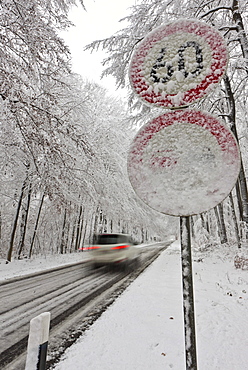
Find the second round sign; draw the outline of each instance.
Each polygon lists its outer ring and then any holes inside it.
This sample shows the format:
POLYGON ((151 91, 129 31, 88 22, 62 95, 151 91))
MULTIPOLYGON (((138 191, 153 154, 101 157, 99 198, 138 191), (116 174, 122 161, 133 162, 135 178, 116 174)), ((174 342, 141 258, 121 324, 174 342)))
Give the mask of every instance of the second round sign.
POLYGON ((133 54, 130 65, 129 76, 131 85, 135 93, 146 103, 166 108, 181 107, 186 106, 205 96, 213 89, 220 80, 225 72, 228 56, 226 46, 223 38, 217 30, 203 22, 197 20, 187 19, 181 19, 176 21, 162 26, 155 29, 146 36, 137 46, 133 54))
POLYGON ((238 146, 232 133, 214 116, 198 111, 185 109, 169 112, 156 118, 141 128, 131 145, 128 157, 128 172, 130 181, 138 196, 147 204, 154 209, 162 213, 175 216, 187 216, 202 213, 214 207, 226 198, 236 183, 240 168, 240 158, 238 146))

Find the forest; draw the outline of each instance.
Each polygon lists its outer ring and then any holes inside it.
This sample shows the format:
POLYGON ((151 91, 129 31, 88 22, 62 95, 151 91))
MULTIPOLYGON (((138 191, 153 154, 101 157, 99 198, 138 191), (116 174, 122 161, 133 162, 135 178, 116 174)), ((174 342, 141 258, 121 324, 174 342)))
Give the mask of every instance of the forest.
POLYGON ((203 21, 217 29, 225 39, 229 55, 228 65, 224 78, 215 90, 195 104, 195 108, 207 111, 221 118, 234 134, 239 145, 241 156, 241 168, 237 183, 227 198, 210 211, 191 217, 192 237, 197 248, 206 248, 220 243, 241 248, 247 247, 248 229, 248 208, 247 175, 248 168, 247 147, 248 141, 246 115, 247 108, 248 44, 246 20, 248 8, 247 1, 201 0, 137 0, 129 10, 130 14, 124 18, 127 26, 108 38, 95 41, 85 48, 95 53, 102 48, 108 55, 103 62, 103 75, 114 75, 118 87, 129 90, 127 102, 114 98, 97 83, 91 82, 72 72, 70 50, 59 34, 70 26, 69 11, 74 6, 84 7, 83 1, 69 0, 2 0, 0 18, 1 35, 0 42, 0 95, 1 123, 0 153, 1 159, 0 194, 1 198, 0 217, 0 257, 10 262, 12 258, 30 258, 35 255, 73 252, 91 241, 95 232, 129 232, 138 243, 154 240, 162 240, 169 234, 178 234, 178 218, 164 215, 149 208, 136 196, 129 182, 126 167, 128 149, 137 130, 141 125, 161 113, 162 108, 152 108, 142 103, 131 90, 128 77, 129 64, 135 47, 150 31, 159 26, 183 18, 191 18, 203 21))

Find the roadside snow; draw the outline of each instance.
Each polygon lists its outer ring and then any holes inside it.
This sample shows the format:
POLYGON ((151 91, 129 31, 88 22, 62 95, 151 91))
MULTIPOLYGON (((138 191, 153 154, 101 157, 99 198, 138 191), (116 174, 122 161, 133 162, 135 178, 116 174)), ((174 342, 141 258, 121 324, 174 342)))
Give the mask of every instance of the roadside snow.
MULTIPOLYGON (((59 370, 110 370, 114 369, 123 370, 150 370, 171 369, 180 370, 185 369, 184 350, 184 333, 183 324, 181 272, 179 243, 175 242, 142 274, 138 277, 104 314, 82 336, 76 343, 66 351, 61 361, 54 369, 59 370)), ((247 349, 248 345, 248 322, 247 318, 248 310, 248 270, 236 270, 233 264, 233 257, 237 251, 232 251, 228 248, 219 247, 208 252, 198 253, 194 258, 195 301, 197 338, 198 368, 202 370, 217 369, 222 370, 247 369, 248 359, 247 349)))
POLYGON ((0 260, 0 282, 4 280, 33 273, 51 269, 60 266, 80 262, 87 257, 86 253, 77 252, 79 253, 64 254, 62 255, 49 255, 41 257, 32 257, 32 259, 14 260, 10 263, 6 264, 5 260, 0 260))

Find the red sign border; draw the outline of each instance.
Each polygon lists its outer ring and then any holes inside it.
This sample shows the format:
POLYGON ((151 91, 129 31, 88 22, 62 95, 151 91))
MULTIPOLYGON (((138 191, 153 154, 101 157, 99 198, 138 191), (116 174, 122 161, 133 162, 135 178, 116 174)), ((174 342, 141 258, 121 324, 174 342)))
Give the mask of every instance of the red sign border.
MULTIPOLYGON (((184 108, 173 111, 170 111, 162 115, 157 117, 150 121, 141 128, 136 135, 131 145, 128 153, 127 166, 129 178, 134 190, 136 191, 135 186, 130 175, 131 163, 141 163, 143 150, 149 141, 155 134, 164 128, 172 125, 178 122, 187 122, 190 124, 195 124, 208 130, 216 139, 221 148, 222 151, 227 152, 232 155, 238 164, 237 169, 237 177, 239 173, 241 161, 239 147, 236 139, 233 133, 215 116, 206 112, 190 109, 182 109, 184 108)), ((168 213, 157 210, 162 213, 173 216, 186 216, 200 214, 195 212, 184 214, 186 215, 168 213)), ((233 183, 230 187, 230 192, 235 185, 237 178, 233 183)), ((209 209, 203 210, 199 213, 205 212, 214 207, 210 206, 209 209)), ((223 199, 228 196, 228 193, 223 199)), ((152 208, 152 207, 148 204, 152 208)))
POLYGON ((203 22, 193 19, 180 19, 178 20, 159 27, 155 29, 146 36, 136 48, 132 57, 129 69, 129 77, 131 85, 135 93, 147 103, 158 106, 168 108, 182 107, 193 103, 197 100, 202 98, 210 92, 211 88, 218 84, 225 72, 228 60, 228 54, 225 42, 220 33, 214 28, 203 22), (212 61, 210 70, 211 72, 194 88, 184 92, 183 104, 177 106, 173 104, 170 98, 177 94, 166 94, 163 97, 161 93, 147 92, 149 87, 144 80, 141 73, 144 60, 147 56, 148 52, 155 43, 167 36, 180 31, 181 32, 193 33, 204 38, 206 42, 212 50, 212 61), (214 72, 218 70, 218 74, 214 72))

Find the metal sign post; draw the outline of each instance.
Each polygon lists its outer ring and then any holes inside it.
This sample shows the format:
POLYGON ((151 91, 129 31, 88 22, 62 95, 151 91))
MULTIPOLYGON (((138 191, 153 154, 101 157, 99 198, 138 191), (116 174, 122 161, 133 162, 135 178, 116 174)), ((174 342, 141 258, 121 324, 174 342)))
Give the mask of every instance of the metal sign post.
POLYGON ((195 322, 193 288, 193 279, 191 253, 191 240, 189 216, 199 214, 213 208, 227 196, 235 185, 239 173, 240 163, 240 158, 238 146, 234 136, 219 119, 207 113, 189 109, 180 109, 182 110, 171 111, 154 119, 142 127, 134 139, 129 151, 128 160, 128 172, 130 181, 137 195, 152 208, 162 213, 174 216, 180 216, 182 276, 186 366, 186 370, 197 370, 197 366, 195 322))
POLYGON ((235 138, 229 129, 217 118, 205 112, 187 109, 189 105, 206 96, 220 81, 226 70, 228 54, 224 39, 216 29, 195 19, 179 19, 179 20, 160 26, 148 34, 135 48, 130 65, 129 72, 130 83, 134 92, 144 103, 173 110, 154 119, 139 130, 129 150, 128 163, 128 172, 130 181, 137 195, 150 207, 164 214, 180 217, 182 275, 186 365, 186 370, 197 370, 196 342, 191 249, 190 216, 202 213, 214 207, 226 198, 236 183, 240 168, 240 158, 239 149, 235 138))
POLYGON ((193 279, 192 259, 191 254, 191 245, 190 222, 190 216, 180 217, 181 250, 182 275, 183 291, 183 301, 184 321, 185 343, 186 369, 189 370, 197 370, 197 362, 196 339, 195 321, 194 304, 193 279))

